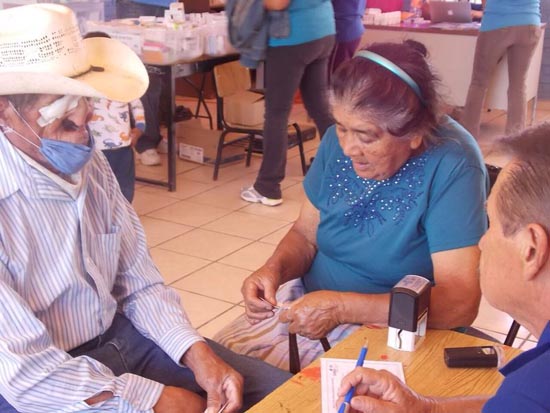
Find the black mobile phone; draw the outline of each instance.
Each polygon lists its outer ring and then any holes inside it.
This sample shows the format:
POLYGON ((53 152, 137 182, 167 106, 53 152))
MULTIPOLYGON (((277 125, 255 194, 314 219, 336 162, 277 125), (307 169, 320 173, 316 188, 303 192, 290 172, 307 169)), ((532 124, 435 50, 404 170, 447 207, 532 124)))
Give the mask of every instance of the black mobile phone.
POLYGON ((479 367, 498 367, 498 355, 494 346, 474 346, 472 347, 467 347, 445 348, 444 351, 444 358, 445 362, 448 367, 464 368, 479 367))

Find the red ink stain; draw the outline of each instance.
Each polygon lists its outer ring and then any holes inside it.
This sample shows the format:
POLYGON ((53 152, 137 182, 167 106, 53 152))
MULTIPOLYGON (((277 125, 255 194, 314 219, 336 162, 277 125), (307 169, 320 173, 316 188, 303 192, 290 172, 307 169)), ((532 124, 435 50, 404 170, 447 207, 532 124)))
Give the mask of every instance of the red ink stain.
POLYGON ((312 380, 320 380, 321 374, 321 372, 320 367, 308 367, 301 371, 301 374, 306 377, 312 380))
POLYGON ((382 354, 380 357, 381 360, 387 360, 388 358, 389 357, 385 354, 382 354))

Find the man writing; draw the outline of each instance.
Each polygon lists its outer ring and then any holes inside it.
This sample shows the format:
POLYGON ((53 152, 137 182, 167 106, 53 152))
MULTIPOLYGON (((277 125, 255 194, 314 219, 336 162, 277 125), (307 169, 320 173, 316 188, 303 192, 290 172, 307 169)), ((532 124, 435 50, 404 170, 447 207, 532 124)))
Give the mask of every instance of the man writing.
POLYGON ((493 306, 509 314, 539 339, 537 347, 518 356, 504 367, 501 371, 505 377, 503 383, 494 396, 447 398, 425 397, 417 394, 389 373, 357 368, 343 379, 339 394, 342 398, 351 386, 356 386, 356 396, 351 400, 352 412, 460 413, 480 412, 487 413, 550 413, 550 188, 550 123, 546 123, 502 141, 503 149, 511 155, 511 161, 500 173, 487 202, 487 210, 490 223, 489 229, 478 244, 481 250, 480 269, 480 281, 483 294, 493 306))
POLYGON ((2 413, 25 412, 134 412, 161 413, 218 412, 223 405, 226 413, 248 408, 289 377, 289 374, 252 359, 240 356, 202 338, 191 325, 175 292, 166 287, 148 252, 143 229, 133 209, 123 196, 106 160, 95 148, 86 126, 92 114, 86 96, 127 102, 137 98, 147 89, 147 72, 136 55, 119 42, 104 38, 82 39, 73 12, 65 6, 40 3, 0 11, 0 212, 0 409, 2 413))

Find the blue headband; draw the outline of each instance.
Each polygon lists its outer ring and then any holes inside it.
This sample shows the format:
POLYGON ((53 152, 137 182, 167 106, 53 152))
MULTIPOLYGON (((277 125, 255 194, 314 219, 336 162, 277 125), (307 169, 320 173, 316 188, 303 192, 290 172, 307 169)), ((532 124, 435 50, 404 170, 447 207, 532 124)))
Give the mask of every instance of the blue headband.
POLYGON ((395 64, 389 60, 382 56, 373 52, 365 50, 360 50, 362 51, 357 52, 354 57, 361 57, 374 62, 388 70, 396 76, 405 82, 414 92, 417 96, 420 101, 426 106, 426 102, 422 94, 418 85, 405 71, 395 64))

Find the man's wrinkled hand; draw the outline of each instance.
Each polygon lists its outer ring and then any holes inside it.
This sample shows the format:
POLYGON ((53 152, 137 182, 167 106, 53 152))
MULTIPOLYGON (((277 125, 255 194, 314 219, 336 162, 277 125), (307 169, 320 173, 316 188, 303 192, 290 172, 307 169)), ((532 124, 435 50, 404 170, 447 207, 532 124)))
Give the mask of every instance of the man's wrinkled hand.
POLYGON ((431 413, 432 401, 417 394, 409 388, 394 375, 384 370, 379 371, 367 368, 357 367, 343 378, 338 394, 339 397, 335 407, 337 408, 341 405, 348 390, 353 386, 355 387, 355 395, 351 400, 351 409, 346 410, 349 413, 376 413, 380 412, 393 413, 431 413))
POLYGON ((220 358, 213 351, 206 343, 200 342, 194 344, 185 354, 182 362, 186 364, 191 368, 200 387, 206 391, 207 395, 207 407, 208 411, 217 411, 226 403, 228 404, 223 413, 233 413, 238 412, 242 404, 243 380, 242 376, 228 365, 220 358))

